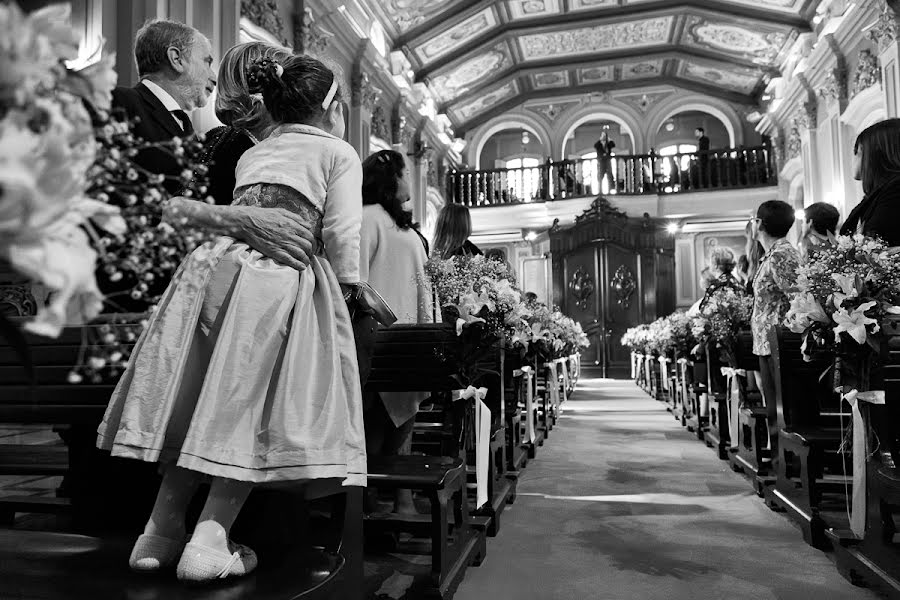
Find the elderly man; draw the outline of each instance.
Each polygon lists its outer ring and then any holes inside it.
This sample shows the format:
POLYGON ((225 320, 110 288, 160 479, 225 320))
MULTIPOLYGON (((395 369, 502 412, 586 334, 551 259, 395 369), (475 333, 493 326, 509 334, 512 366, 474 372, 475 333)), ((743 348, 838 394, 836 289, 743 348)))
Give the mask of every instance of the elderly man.
MULTIPOLYGON (((202 33, 182 23, 165 20, 147 22, 138 32, 135 39, 135 59, 141 81, 132 88, 117 88, 113 93, 113 106, 135 121, 134 133, 147 141, 163 141, 193 134, 194 130, 187 112, 205 105, 216 85, 215 63, 210 42, 202 33)), ((215 206, 176 196, 167 203, 162 218, 174 225, 185 225, 220 235, 227 235, 244 242, 282 264, 301 270, 308 265, 314 239, 309 230, 295 214, 285 209, 238 206, 215 206)), ((127 293, 137 282, 123 280, 116 283, 108 281, 104 272, 98 272, 98 281, 104 293, 115 294, 109 310, 141 313, 148 308, 144 302, 131 299, 127 293)), ((149 150, 141 153, 135 161, 151 172, 167 175, 178 174, 178 165, 172 156, 160 150, 149 150)), ((156 280, 152 293, 161 294, 169 282, 156 280)), ((170 191, 173 195, 181 191, 173 186, 170 191)))

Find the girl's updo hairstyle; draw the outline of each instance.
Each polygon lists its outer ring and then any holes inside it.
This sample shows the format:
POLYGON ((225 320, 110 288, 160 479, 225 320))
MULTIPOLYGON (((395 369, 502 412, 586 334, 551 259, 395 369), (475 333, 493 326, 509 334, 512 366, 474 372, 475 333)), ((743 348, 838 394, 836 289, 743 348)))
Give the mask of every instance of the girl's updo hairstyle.
MULTIPOLYGON (((326 110, 322 105, 334 82, 338 81, 335 73, 321 61, 304 55, 292 55, 280 62, 267 58, 262 58, 253 62, 249 69, 247 79, 250 93, 261 93, 266 107, 274 120, 280 123, 306 123, 322 116, 326 110)), ((332 101, 343 100, 339 84, 332 101)))
POLYGON ((283 61, 292 55, 289 49, 255 41, 236 45, 227 51, 223 57, 219 69, 215 109, 217 118, 223 123, 238 129, 253 131, 268 121, 269 117, 261 98, 251 96, 248 74, 250 66, 253 62, 261 58, 268 58, 277 61, 283 61))

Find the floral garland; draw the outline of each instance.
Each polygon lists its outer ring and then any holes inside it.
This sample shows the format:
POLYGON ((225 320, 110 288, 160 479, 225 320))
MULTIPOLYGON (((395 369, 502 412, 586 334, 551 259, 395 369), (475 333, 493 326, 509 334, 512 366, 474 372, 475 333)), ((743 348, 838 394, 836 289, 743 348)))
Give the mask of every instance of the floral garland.
POLYGON ((808 262, 799 268, 796 291, 791 298, 791 306, 783 324, 792 331, 803 335, 802 353, 808 362, 814 350, 831 351, 842 357, 865 358, 880 351, 881 322, 888 316, 900 314, 900 254, 890 250, 883 241, 858 234, 853 236, 839 236, 832 238, 830 244, 813 252, 808 262))
POLYGON ((692 334, 700 348, 711 343, 720 350, 724 364, 736 364, 735 348, 739 331, 749 328, 753 305, 753 298, 740 289, 726 286, 719 288, 707 297, 707 302, 692 322, 692 334))

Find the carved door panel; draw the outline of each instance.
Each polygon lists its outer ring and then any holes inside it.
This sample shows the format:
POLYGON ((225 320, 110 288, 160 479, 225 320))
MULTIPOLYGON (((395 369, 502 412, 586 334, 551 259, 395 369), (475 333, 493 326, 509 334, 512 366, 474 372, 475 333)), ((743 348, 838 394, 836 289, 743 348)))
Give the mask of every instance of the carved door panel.
POLYGON ((592 346, 583 350, 583 360, 587 364, 600 360, 602 353, 602 338, 599 326, 600 315, 599 311, 601 303, 600 297, 598 251, 596 247, 586 247, 564 257, 564 295, 565 301, 562 305, 563 312, 580 323, 587 334, 592 346))
POLYGON ((605 302, 602 308, 605 333, 605 354, 606 376, 628 376, 626 371, 629 367, 630 354, 628 350, 621 346, 620 340, 626 329, 641 323, 641 287, 638 277, 639 269, 638 264, 639 256, 632 250, 613 245, 605 245, 602 264, 603 269, 603 283, 605 302))

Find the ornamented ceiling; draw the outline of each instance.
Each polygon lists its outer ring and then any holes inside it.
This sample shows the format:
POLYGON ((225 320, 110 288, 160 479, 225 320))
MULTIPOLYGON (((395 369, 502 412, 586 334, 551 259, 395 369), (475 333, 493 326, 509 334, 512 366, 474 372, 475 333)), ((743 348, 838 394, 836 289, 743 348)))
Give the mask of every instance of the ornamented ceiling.
POLYGON ((458 131, 468 129, 525 100, 546 100, 581 92, 603 92, 663 84, 706 93, 732 101, 754 104, 769 78, 777 73, 797 35, 810 30, 810 23, 819 0, 364 0, 381 22, 396 47, 406 53, 418 80, 427 82, 438 99, 440 109, 450 116, 458 131))

